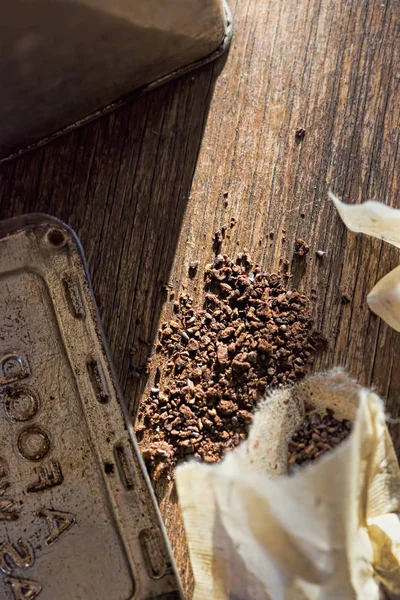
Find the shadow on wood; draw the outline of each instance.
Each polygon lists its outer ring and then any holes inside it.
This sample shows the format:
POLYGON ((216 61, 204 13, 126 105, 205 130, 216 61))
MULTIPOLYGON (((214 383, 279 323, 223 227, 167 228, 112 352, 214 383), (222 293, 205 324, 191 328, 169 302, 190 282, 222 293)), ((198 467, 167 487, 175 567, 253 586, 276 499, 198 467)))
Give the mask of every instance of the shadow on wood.
POLYGON ((77 232, 82 242, 89 266, 94 290, 120 382, 131 412, 134 417, 146 378, 147 364, 156 334, 162 303, 170 292, 168 282, 190 190, 200 144, 216 77, 221 66, 221 62, 207 66, 180 80, 175 81, 101 119, 59 139, 50 145, 0 167, 0 219, 31 212, 48 213, 63 220, 77 232))

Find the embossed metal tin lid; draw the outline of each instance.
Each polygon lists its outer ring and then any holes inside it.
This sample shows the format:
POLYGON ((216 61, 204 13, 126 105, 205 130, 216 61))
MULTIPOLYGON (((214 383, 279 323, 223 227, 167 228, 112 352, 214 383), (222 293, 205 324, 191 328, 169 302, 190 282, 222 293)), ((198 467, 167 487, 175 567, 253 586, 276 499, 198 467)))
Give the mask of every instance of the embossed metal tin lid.
POLYGON ((47 600, 121 600, 153 598, 181 598, 180 588, 169 547, 151 488, 138 451, 132 428, 124 411, 101 331, 79 242, 71 230, 60 222, 47 216, 30 215, 0 223, 0 598, 10 600, 34 599, 47 600))

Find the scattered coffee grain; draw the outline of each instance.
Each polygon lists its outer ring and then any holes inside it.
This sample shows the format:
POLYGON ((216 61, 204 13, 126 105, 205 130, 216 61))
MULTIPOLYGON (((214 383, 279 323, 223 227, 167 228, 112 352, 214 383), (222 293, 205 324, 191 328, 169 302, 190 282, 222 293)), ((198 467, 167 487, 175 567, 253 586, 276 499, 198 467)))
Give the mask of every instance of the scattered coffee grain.
POLYGON ((310 248, 308 244, 303 239, 299 238, 295 240, 295 242, 294 255, 299 258, 304 258, 309 252, 310 248))
POLYGON ((288 447, 288 463, 289 469, 298 466, 308 464, 333 449, 349 436, 352 428, 352 422, 345 419, 341 420, 335 419, 333 410, 327 409, 323 415, 314 412, 306 416, 300 427, 293 435, 288 447))

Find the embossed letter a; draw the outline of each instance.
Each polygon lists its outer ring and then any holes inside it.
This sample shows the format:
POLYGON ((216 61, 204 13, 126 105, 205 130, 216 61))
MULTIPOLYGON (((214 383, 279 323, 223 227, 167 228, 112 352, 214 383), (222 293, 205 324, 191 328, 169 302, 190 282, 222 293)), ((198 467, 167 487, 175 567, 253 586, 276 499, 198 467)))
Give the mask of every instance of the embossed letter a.
POLYGON ((38 582, 17 578, 8 577, 3 580, 6 584, 10 585, 13 591, 15 600, 32 600, 38 596, 42 589, 42 587, 38 582))

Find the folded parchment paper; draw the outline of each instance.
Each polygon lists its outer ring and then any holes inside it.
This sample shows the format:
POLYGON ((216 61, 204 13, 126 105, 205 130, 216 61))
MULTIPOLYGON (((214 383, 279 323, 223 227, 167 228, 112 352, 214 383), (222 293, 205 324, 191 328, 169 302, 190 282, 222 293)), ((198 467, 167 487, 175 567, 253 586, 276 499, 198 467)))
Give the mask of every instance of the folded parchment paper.
POLYGON ((386 423, 383 403, 372 391, 359 387, 342 372, 337 370, 326 374, 312 376, 291 389, 275 392, 265 399, 255 416, 248 440, 226 456, 220 465, 189 463, 177 469, 177 483, 195 577, 195 600, 299 600, 310 599, 337 600, 346 599, 373 600, 382 598, 381 581, 393 594, 400 594, 400 523, 398 514, 400 507, 400 471, 386 423), (348 439, 337 448, 314 463, 287 476, 287 443, 304 417, 305 404, 314 406, 319 410, 331 406, 337 417, 354 420, 354 427, 348 439))
MULTIPOLYGON (((366 234, 382 240, 400 248, 400 209, 396 209, 382 203, 373 201, 368 201, 362 204, 344 204, 330 191, 329 195, 345 225, 353 232, 366 234)), ((367 300, 369 308, 395 330, 400 332, 400 265, 382 278, 374 287, 368 295, 367 300)))

